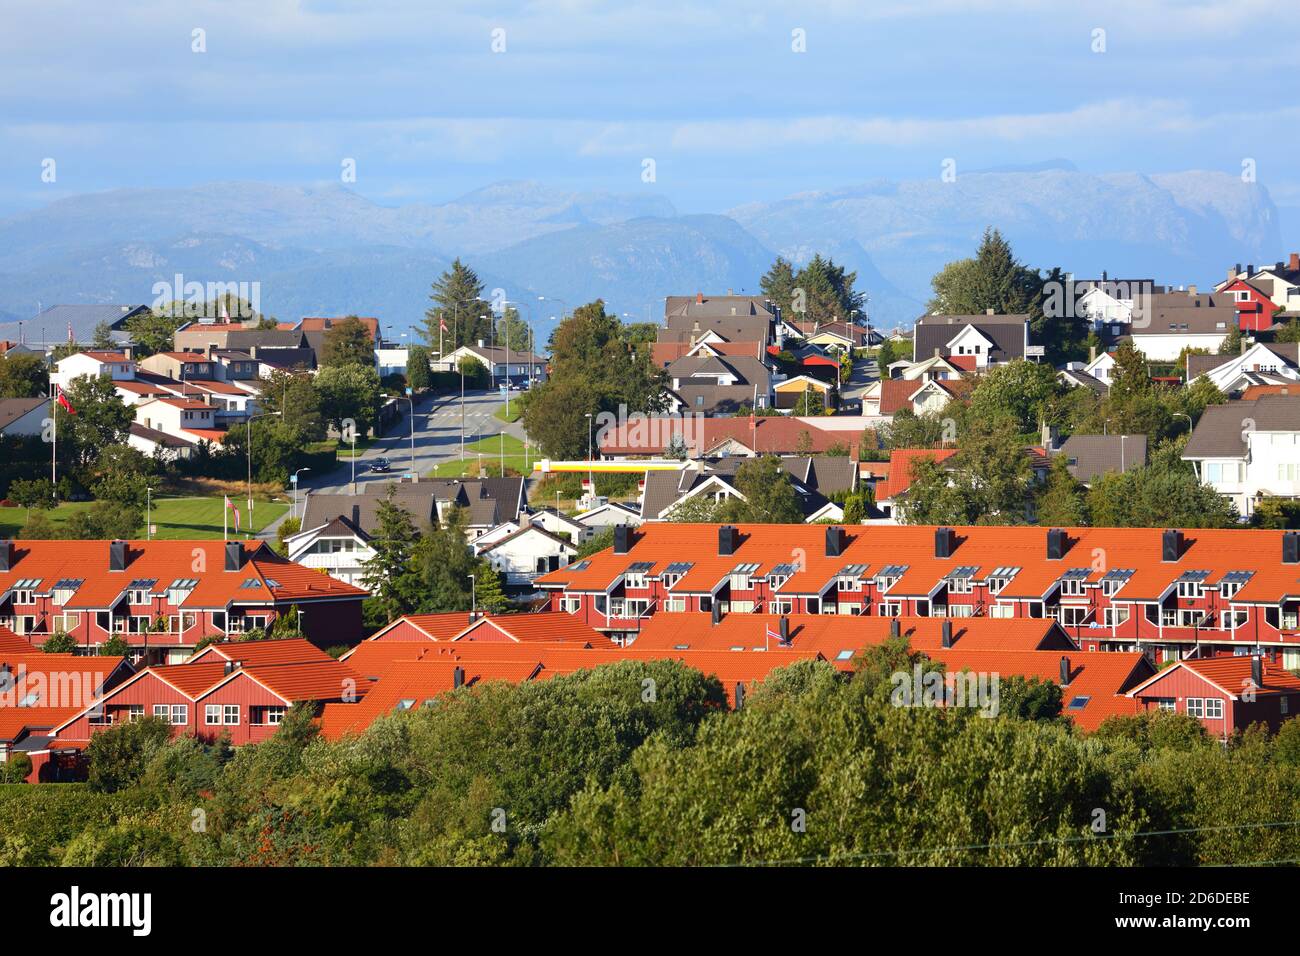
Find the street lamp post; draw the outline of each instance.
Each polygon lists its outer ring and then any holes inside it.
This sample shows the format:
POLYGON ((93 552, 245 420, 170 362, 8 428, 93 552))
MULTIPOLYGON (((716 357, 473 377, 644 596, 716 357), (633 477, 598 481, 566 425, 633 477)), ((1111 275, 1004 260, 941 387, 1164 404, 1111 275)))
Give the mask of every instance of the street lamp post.
POLYGON ((414 435, 414 407, 413 398, 409 395, 403 396, 385 395, 384 398, 391 398, 408 401, 410 418, 409 419, 409 429, 411 456, 411 471, 414 476, 416 469, 415 448, 414 435))
POLYGON ((476 575, 472 573, 468 575, 471 582, 471 616, 470 614, 471 623, 476 617, 476 575))
POLYGON ((151 487, 146 484, 146 497, 147 501, 146 508, 146 540, 151 540, 151 487))
POLYGON ((291 477, 292 490, 294 495, 293 510, 292 514, 300 519, 304 516, 297 514, 297 509, 299 482, 298 476, 302 472, 312 470, 305 466, 294 471, 291 477))

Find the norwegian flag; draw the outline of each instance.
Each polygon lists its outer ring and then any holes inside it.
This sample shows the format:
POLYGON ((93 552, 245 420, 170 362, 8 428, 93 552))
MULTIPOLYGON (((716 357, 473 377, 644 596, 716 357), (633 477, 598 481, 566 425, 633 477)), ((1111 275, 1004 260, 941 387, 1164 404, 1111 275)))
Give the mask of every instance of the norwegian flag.
POLYGON ((76 411, 74 407, 68 399, 60 386, 56 386, 56 391, 55 395, 57 403, 70 415, 77 415, 76 411))
POLYGON ((227 495, 225 499, 226 506, 233 514, 234 531, 238 534, 240 530, 240 513, 238 509, 227 495))
POLYGON ((765 639, 770 640, 774 639, 782 646, 789 646, 790 642, 789 640, 783 638, 779 631, 775 631, 769 626, 765 628, 765 639))
POLYGON ((445 319, 440 313, 440 331, 445 333, 448 329, 445 323, 445 319))

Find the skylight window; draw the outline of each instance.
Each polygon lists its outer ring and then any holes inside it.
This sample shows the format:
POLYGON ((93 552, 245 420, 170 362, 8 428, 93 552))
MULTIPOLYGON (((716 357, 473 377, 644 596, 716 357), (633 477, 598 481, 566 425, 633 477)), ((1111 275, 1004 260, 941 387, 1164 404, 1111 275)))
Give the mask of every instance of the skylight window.
POLYGON ((1090 696, 1075 696, 1069 703, 1067 709, 1073 711, 1078 711, 1084 709, 1090 701, 1090 696))

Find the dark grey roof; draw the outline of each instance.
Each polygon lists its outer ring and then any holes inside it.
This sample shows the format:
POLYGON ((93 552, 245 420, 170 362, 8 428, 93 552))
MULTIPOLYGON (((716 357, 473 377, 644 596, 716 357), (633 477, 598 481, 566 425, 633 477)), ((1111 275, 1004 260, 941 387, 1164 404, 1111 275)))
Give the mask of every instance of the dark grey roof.
POLYGON ((685 412, 700 413, 710 416, 734 414, 742 408, 750 406, 754 398, 754 390, 752 385, 718 385, 690 384, 670 390, 683 402, 685 412))
POLYGON ((1088 434, 1072 436, 1061 445, 1058 453, 1065 456, 1070 473, 1079 481, 1088 483, 1105 473, 1126 471, 1145 466, 1147 457, 1147 436, 1143 434, 1121 435, 1104 435, 1088 434))
POLYGON ((256 358, 260 362, 278 369, 305 368, 314 368, 316 364, 315 352, 309 348, 258 348, 256 358))
POLYGON ((1108 391, 1107 385, 1095 376, 1080 370, 1066 369, 1061 369, 1058 374, 1079 386, 1086 387, 1099 394, 1103 394, 1108 391))
MULTIPOLYGON (((346 518, 355 526, 367 534, 374 534, 378 527, 378 509, 385 497, 378 495, 358 495, 309 493, 306 498, 302 523, 304 530, 328 525, 340 516, 346 518)), ((414 494, 403 493, 394 495, 395 503, 408 512, 417 528, 434 522, 436 518, 433 496, 426 488, 414 494)), ((409 485, 408 488, 418 488, 418 485, 409 485)))
POLYGON ((704 295, 701 302, 699 296, 667 296, 665 304, 665 319, 670 320, 677 318, 712 318, 742 316, 761 316, 768 321, 774 317, 777 308, 763 296, 731 295, 712 296, 704 295))
POLYGON ((367 483, 364 487, 366 498, 376 498, 385 494, 391 486, 397 496, 427 497, 431 502, 448 502, 468 509, 469 524, 473 526, 494 525, 518 518, 521 510, 527 504, 525 480, 521 475, 475 479, 444 478, 424 480, 417 483, 367 483))
POLYGON ((1187 357, 1187 368, 1189 381, 1239 357, 1239 354, 1222 355, 1218 354, 1192 354, 1187 357))
POLYGON ((0 432, 15 421, 27 415, 36 409, 49 404, 49 398, 8 398, 0 400, 0 432))
POLYGON ((1234 401, 1206 408, 1183 452, 1184 459, 1229 458, 1240 458, 1245 456, 1247 449, 1244 433, 1249 430, 1262 431, 1300 431, 1300 395, 1265 395, 1250 401, 1234 401))
POLYGON ((195 446, 196 442, 133 422, 128 429, 130 434, 164 447, 177 448, 190 448, 195 446))
MULTIPOLYGON (((690 466, 678 471, 647 472, 642 497, 641 517, 646 520, 654 520, 684 495, 709 480, 718 480, 734 488, 736 474, 744 463, 754 459, 736 456, 718 459, 690 466)), ((795 483, 803 513, 807 516, 815 513, 828 503, 827 493, 852 489, 856 480, 856 462, 847 457, 817 456, 813 457, 786 457, 781 459, 782 465, 795 483)))
POLYGON ((919 361, 932 357, 937 352, 946 357, 949 353, 946 345, 961 331, 963 326, 971 326, 993 342, 992 359, 997 362, 1004 362, 1016 358, 1023 358, 1028 314, 988 315, 938 315, 928 314, 917 319, 914 335, 914 360, 919 361))

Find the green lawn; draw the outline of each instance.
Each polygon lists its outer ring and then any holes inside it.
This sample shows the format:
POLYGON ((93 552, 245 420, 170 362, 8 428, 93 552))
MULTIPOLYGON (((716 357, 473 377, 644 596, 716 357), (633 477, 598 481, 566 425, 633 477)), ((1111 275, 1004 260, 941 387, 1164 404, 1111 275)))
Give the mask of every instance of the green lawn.
POLYGON ((516 399, 509 402, 509 413, 507 414, 507 405, 503 404, 494 411, 494 417, 503 422, 510 423, 518 422, 522 415, 522 403, 516 399))
MULTIPOLYGON (((502 450, 502 435, 491 435, 466 445, 466 457, 441 463, 430 473, 429 477, 460 477, 468 474, 470 468, 481 460, 486 470, 491 474, 499 474, 502 450)), ((537 460, 536 449, 532 449, 526 457, 523 441, 507 433, 504 437, 505 467, 526 475, 531 473, 533 463, 537 460)))
MULTIPOLYGON (((353 457, 353 443, 330 439, 310 445, 307 450, 313 452, 334 450, 339 458, 349 460, 353 457)), ((375 439, 371 437, 359 438, 355 444, 356 455, 360 456, 374 444, 375 439)))
MULTIPOLYGON (((223 529, 224 502, 222 498, 189 498, 160 498, 154 500, 151 515, 156 531, 154 537, 161 539, 188 539, 221 538, 223 529)), ((260 530, 286 512, 290 505, 286 502, 255 500, 253 530, 260 530)), ((6 508, 0 510, 0 534, 8 538, 16 535, 26 520, 26 508, 6 508)), ((46 514, 55 525, 63 524, 72 513, 89 507, 89 502, 64 503, 46 514)), ((247 520, 247 499, 242 497, 234 503, 239 507, 242 522, 247 520)), ((140 538, 146 537, 143 525, 138 533, 140 538)), ((241 531, 248 530, 241 524, 241 531)))

